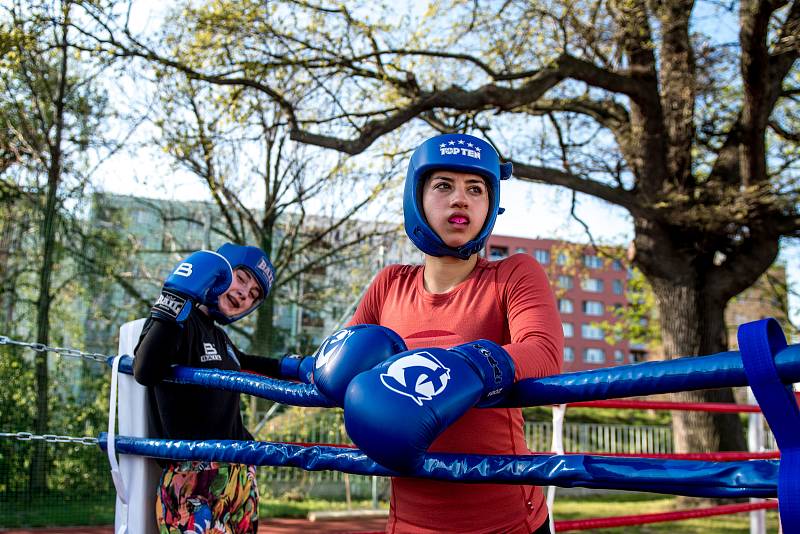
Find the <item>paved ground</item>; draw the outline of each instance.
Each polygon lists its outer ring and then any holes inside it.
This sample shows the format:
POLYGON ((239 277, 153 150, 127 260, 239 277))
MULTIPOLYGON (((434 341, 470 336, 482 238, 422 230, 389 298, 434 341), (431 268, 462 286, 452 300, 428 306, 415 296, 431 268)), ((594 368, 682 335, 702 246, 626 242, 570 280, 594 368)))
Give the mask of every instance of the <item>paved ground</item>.
MULTIPOLYGON (((332 534, 375 534, 383 532, 386 522, 386 518, 373 518, 369 519, 330 520, 310 522, 306 520, 296 519, 274 519, 262 523, 259 529, 259 534, 306 534, 310 532, 332 534)), ((0 530, 4 534, 113 534, 113 526, 103 527, 71 527, 0 530)))

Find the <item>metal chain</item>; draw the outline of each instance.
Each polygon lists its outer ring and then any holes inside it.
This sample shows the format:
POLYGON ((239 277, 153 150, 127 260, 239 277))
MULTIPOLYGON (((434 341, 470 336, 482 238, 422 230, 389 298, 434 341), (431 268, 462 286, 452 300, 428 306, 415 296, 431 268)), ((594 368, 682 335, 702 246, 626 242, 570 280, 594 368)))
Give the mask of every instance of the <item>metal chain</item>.
POLYGON ((75 349, 60 347, 53 347, 40 343, 34 343, 19 341, 0 335, 0 345, 14 345, 29 348, 37 352, 52 352, 66 358, 72 358, 85 359, 105 364, 110 356, 99 353, 93 353, 83 352, 75 349))
POLYGON ((84 445, 97 445, 98 439, 94 437, 84 436, 86 437, 77 437, 51 434, 37 435, 27 432, 22 432, 10 433, 0 432, 0 438, 14 438, 20 441, 30 441, 39 440, 51 443, 76 443, 84 445))

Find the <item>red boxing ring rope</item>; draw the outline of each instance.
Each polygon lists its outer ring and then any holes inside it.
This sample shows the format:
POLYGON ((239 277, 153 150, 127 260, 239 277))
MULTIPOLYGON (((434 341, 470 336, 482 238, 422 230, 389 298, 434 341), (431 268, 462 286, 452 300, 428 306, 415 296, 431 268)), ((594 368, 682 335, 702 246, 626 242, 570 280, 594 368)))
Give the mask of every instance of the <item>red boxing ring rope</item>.
POLYGON ((699 411, 725 413, 760 413, 761 411, 758 405, 749 405, 729 403, 685 403, 665 401, 650 401, 628 400, 619 399, 621 400, 606 400, 579 402, 566 404, 568 407, 577 408, 608 408, 631 409, 669 410, 682 411, 699 411))
MULTIPOLYGON (((637 409, 668 410, 683 411, 699 411, 723 413, 761 413, 759 405, 727 403, 685 403, 665 401, 653 401, 622 399, 612 399, 610 400, 602 400, 568 403, 567 407, 584 408, 593 407, 604 408, 637 409)), ((795 396, 800 403, 800 392, 796 392, 795 396)))
POLYGON ((555 521, 555 532, 561 532, 637 525, 661 522, 667 522, 745 512, 766 509, 778 509, 778 501, 771 500, 763 502, 723 505, 707 508, 658 513, 588 519, 584 520, 569 520, 555 521))
MULTIPOLYGON (((553 521, 554 531, 561 532, 608 528, 674 521, 778 508, 778 503, 775 499, 761 502, 723 505, 706 508, 668 512, 575 520, 553 521)), ((727 403, 688 403, 623 399, 611 399, 568 403, 566 407, 583 408, 648 409, 652 410, 699 411, 717 413, 762 413, 759 405, 727 403)), ((726 451, 710 453, 598 453, 604 456, 716 461, 738 461, 754 459, 780 459, 780 451, 749 452, 726 451)), ((800 403, 800 392, 796 392, 795 395, 800 403)), ((578 454, 567 452, 563 454, 578 454)))

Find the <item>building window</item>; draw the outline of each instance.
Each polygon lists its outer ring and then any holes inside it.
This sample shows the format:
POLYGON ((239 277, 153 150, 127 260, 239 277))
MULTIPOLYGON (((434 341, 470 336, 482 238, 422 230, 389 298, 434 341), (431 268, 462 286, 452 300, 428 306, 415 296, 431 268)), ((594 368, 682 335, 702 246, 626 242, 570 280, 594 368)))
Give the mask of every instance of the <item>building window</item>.
POLYGON ((604 288, 603 280, 595 278, 588 278, 581 281, 581 287, 584 291, 596 293, 600 293, 603 292, 604 288))
POLYGON ((602 316, 604 313, 604 304, 599 301, 593 301, 583 301, 583 310, 584 314, 592 316, 602 316))
POLYGON ((572 338, 574 335, 574 329, 572 323, 562 322, 563 334, 565 338, 572 338))
POLYGON ((564 252, 560 252, 557 256, 556 264, 560 265, 566 265, 567 261, 567 256, 564 252))
POLYGON ((624 359, 624 355, 623 351, 619 349, 615 349, 613 355, 614 353, 614 362, 617 363, 623 363, 624 359))
POLYGON ((612 290, 614 294, 618 295, 622 295, 624 289, 622 280, 613 280, 612 283, 612 290))
POLYGON ((560 275, 558 278, 558 286, 559 288, 568 290, 573 288, 573 280, 571 276, 567 275, 560 275))
POLYGON ((604 350, 599 348, 585 348, 583 358, 585 363, 591 363, 600 364, 605 363, 605 357, 604 350))
POLYGON ((581 327, 581 334, 582 338, 586 339, 595 340, 602 340, 605 338, 603 329, 597 326, 590 324, 583 323, 581 327))
POLYGON ((515 249, 515 253, 519 253, 526 254, 527 252, 527 250, 523 247, 518 247, 515 249))
POLYGON ((489 255, 491 260, 497 260, 505 258, 508 256, 508 249, 509 248, 505 247, 491 246, 489 255))
POLYGON ((615 271, 621 271, 623 267, 622 266, 622 261, 618 259, 614 259, 612 262, 612 269, 615 271))
POLYGON ((559 313, 574 313, 574 306, 572 300, 563 298, 558 300, 559 313))
POLYGON ((587 254, 583 256, 583 262, 585 267, 591 269, 599 269, 603 267, 603 261, 599 256, 587 254))
POLYGON ((563 361, 568 362, 570 362, 574 361, 575 355, 574 356, 574 351, 573 347, 565 346, 563 350, 563 361))
POLYGON ((536 260, 542 265, 546 265, 550 263, 550 251, 543 249, 535 249, 533 254, 536 260))
POLYGON ((133 211, 133 219, 137 225, 145 225, 150 224, 153 219, 148 211, 141 209, 137 209, 133 211))

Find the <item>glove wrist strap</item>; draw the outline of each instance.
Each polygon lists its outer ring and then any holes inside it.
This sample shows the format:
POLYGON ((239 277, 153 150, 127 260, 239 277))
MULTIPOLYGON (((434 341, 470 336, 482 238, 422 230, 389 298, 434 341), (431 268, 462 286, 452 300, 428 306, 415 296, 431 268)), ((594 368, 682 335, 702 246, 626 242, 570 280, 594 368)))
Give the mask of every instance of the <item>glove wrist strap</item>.
POLYGON ((484 390, 477 406, 482 407, 491 406, 501 401, 506 395, 514 380, 515 369, 513 361, 506 351, 498 345, 490 341, 482 339, 476 341, 456 346, 451 349, 464 355, 483 380, 484 390))
POLYGON ((192 300, 174 291, 166 289, 162 289, 161 293, 150 311, 154 316, 171 320, 177 323, 181 323, 185 321, 191 311, 193 304, 192 300))

